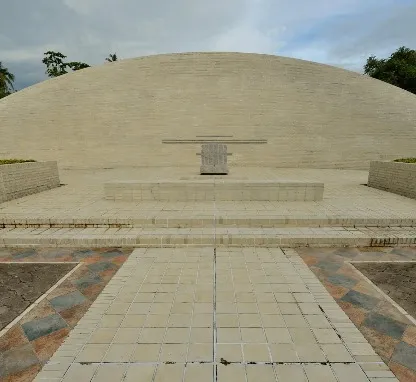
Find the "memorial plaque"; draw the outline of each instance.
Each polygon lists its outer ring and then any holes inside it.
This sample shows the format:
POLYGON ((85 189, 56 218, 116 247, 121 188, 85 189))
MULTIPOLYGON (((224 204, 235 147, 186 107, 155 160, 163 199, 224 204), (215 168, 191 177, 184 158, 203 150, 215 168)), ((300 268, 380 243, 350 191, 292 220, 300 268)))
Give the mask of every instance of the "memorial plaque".
POLYGON ((227 145, 222 143, 208 143, 202 144, 201 151, 201 160, 200 175, 210 175, 219 174, 224 175, 228 174, 227 155, 227 145))
POLYGON ((162 144, 201 144, 201 153, 196 154, 201 156, 201 160, 200 175, 227 175, 228 171, 227 156, 232 154, 227 152, 227 145, 230 144, 236 145, 247 144, 267 144, 267 139, 234 139, 232 135, 202 135, 197 137, 194 139, 163 139, 162 144))

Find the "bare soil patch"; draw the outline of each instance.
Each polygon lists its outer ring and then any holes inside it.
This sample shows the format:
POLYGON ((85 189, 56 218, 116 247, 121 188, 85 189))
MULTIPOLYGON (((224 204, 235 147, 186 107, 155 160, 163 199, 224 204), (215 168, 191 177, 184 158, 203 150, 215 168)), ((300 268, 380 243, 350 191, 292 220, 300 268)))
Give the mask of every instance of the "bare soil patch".
POLYGON ((32 263, 12 264, 2 263, 0 266, 0 330, 2 329, 12 321, 58 281, 77 264, 39 264, 32 263))
POLYGON ((376 285, 412 316, 416 318, 416 263, 407 263, 389 262, 387 263, 357 263, 352 264, 372 281, 376 285))

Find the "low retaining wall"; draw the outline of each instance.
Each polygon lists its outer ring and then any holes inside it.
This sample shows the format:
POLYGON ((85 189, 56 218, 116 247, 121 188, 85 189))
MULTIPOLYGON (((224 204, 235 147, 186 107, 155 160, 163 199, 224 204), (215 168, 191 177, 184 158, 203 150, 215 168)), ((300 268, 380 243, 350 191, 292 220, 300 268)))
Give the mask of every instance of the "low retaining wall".
POLYGON ((372 161, 370 164, 370 168, 368 180, 368 186, 390 192, 411 198, 416 199, 416 164, 399 162, 383 161, 372 161))
POLYGON ((227 180, 221 181, 202 180, 198 181, 170 181, 157 183, 153 182, 124 181, 104 183, 105 198, 111 200, 142 201, 156 200, 161 201, 273 201, 318 201, 323 199, 324 183, 294 182, 256 181, 247 181, 227 180))
POLYGON ((0 165, 0 203, 57 187, 59 187, 60 183, 57 162, 55 161, 50 161, 48 162, 32 162, 0 165))

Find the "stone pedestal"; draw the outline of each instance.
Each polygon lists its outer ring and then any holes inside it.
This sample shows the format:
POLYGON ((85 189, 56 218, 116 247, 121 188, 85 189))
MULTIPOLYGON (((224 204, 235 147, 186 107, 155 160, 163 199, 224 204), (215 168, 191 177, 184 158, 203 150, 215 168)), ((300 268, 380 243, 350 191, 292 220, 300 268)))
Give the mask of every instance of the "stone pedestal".
POLYGON ((227 145, 220 143, 208 143, 206 144, 202 144, 201 151, 201 161, 200 174, 203 175, 228 175, 227 154, 227 145))
POLYGON ((200 201, 202 202, 213 201, 320 201, 323 199, 324 183, 305 182, 260 180, 252 181, 248 180, 222 179, 209 179, 200 177, 199 180, 189 181, 161 181, 157 182, 133 181, 124 181, 104 183, 105 198, 109 200, 142 201, 150 201, 191 202, 200 201))

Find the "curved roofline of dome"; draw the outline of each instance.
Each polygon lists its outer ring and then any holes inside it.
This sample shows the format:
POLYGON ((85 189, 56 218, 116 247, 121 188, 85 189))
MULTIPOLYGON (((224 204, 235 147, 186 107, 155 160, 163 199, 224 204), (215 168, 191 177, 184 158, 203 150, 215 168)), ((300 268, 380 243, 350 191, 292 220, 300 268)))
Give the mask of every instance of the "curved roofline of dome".
MULTIPOLYGON (((343 73, 347 73, 357 78, 361 78, 366 81, 366 80, 375 81, 390 87, 393 87, 409 94, 415 95, 414 94, 398 87, 366 75, 362 73, 324 63, 286 56, 276 55, 264 53, 256 53, 232 51, 189 51, 185 52, 161 53, 121 59, 115 62, 106 62, 77 71, 67 73, 64 77, 70 76, 74 76, 86 73, 92 70, 96 70, 111 65, 118 66, 129 62, 155 58, 159 57, 176 56, 207 55, 237 55, 260 56, 297 62, 307 64, 324 69, 328 69, 332 71, 338 71, 343 73)), ((49 78, 29 86, 9 95, 10 96, 0 99, 0 102, 9 98, 14 97, 20 93, 33 88, 44 85, 53 81, 59 81, 63 76, 57 76, 59 77, 49 78)))
POLYGON ((39 160, 56 160, 64 167, 126 166, 133 162, 145 166, 169 166, 174 158, 177 166, 188 166, 195 162, 195 150, 191 147, 162 145, 161 140, 174 137, 191 138, 197 135, 226 133, 241 138, 259 138, 268 140, 268 144, 261 148, 240 147, 229 163, 241 166, 260 166, 334 168, 367 168, 370 160, 387 159, 414 155, 415 140, 416 98, 409 92, 359 73, 321 63, 268 54, 237 52, 181 52, 150 55, 126 59, 85 69, 36 84, 5 98, 0 104, 0 153, 9 157, 29 156, 39 160))

